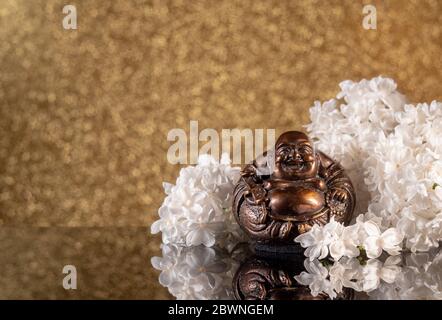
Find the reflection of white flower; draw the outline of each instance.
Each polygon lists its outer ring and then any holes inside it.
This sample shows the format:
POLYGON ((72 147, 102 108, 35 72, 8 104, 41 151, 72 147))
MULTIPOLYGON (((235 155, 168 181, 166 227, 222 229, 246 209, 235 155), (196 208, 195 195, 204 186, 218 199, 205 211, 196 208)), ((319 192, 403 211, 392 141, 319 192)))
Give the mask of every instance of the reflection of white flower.
POLYGON ((180 255, 182 248, 175 246, 167 246, 167 245, 162 248, 163 253, 163 257, 154 257, 150 260, 154 268, 162 271, 160 275, 159 280, 160 284, 166 287, 172 285, 176 278, 175 268, 177 264, 175 257, 180 255))
POLYGON ((351 258, 345 258, 335 262, 329 269, 330 279, 334 286, 336 292, 341 292, 343 287, 351 288, 357 291, 362 291, 361 284, 363 279, 361 271, 362 267, 360 263, 357 259, 351 258))
POLYGON ((395 273, 394 281, 383 281, 376 290, 369 292, 370 299, 397 299, 408 300, 423 299, 427 300, 432 299, 442 299, 442 256, 441 252, 432 252, 428 253, 414 253, 408 254, 405 260, 405 264, 398 273, 395 273))
POLYGON ((167 195, 159 211, 160 219, 154 222, 151 227, 152 233, 162 232, 163 243, 169 243, 184 244, 188 246, 196 246, 202 244, 209 247, 215 244, 222 245, 227 245, 242 237, 242 233, 231 212, 231 204, 234 185, 239 177, 239 167, 230 167, 230 161, 224 153, 220 162, 208 155, 200 155, 197 166, 190 166, 182 169, 175 185, 165 183, 164 188, 167 195))
POLYGON ((334 262, 331 266, 324 266, 317 260, 311 261, 307 258, 304 262, 306 271, 294 277, 298 282, 309 287, 313 296, 317 296, 321 292, 329 295, 332 299, 342 292, 344 288, 350 288, 358 292, 366 292, 370 299, 442 299, 442 252, 431 252, 433 253, 408 254, 405 260, 405 265, 401 256, 390 256, 383 262, 378 259, 370 259, 362 263, 354 258, 344 258, 334 262))
POLYGON ((206 280, 201 283, 204 285, 208 284, 209 288, 214 288, 216 285, 216 275, 228 271, 228 265, 224 261, 216 259, 216 251, 211 248, 201 247, 196 247, 192 252, 192 254, 186 256, 187 272, 189 276, 195 278, 201 276, 206 280))
POLYGON ((384 283, 391 284, 395 282, 401 273, 401 267, 397 265, 401 261, 400 257, 390 257, 383 263, 377 259, 370 259, 363 264, 354 258, 345 258, 335 262, 328 268, 322 265, 320 261, 316 260, 311 261, 307 258, 304 262, 305 270, 294 278, 302 285, 308 286, 313 296, 317 296, 321 292, 326 294, 332 299, 342 292, 344 288, 350 288, 356 291, 372 292, 378 288, 384 283))
POLYGON ((162 245, 162 257, 153 257, 151 260, 153 267, 161 271, 159 278, 160 284, 168 288, 169 292, 179 300, 224 299, 233 299, 233 293, 231 289, 231 282, 238 265, 226 252, 218 248, 201 246, 193 247, 182 247, 175 245, 162 245))
POLYGON ((328 278, 329 272, 318 260, 310 261, 306 259, 304 262, 304 266, 306 270, 299 275, 295 276, 296 281, 302 285, 309 286, 312 296, 316 296, 322 292, 327 294, 332 299, 336 297, 336 293, 331 282, 328 278))
POLYGON ((390 257, 383 263, 376 259, 372 259, 367 262, 363 269, 362 290, 366 292, 372 291, 378 288, 381 283, 381 279, 387 283, 393 283, 398 275, 401 271, 401 268, 397 265, 400 261, 400 259, 396 259, 396 257, 390 257))

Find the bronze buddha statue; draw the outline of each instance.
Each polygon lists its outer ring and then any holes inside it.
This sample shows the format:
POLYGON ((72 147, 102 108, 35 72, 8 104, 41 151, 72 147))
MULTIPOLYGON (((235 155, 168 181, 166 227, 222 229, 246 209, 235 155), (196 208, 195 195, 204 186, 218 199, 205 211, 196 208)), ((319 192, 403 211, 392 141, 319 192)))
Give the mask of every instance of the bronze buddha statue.
POLYGON ((241 172, 241 177, 235 188, 234 195, 233 211, 240 225, 252 239, 262 242, 292 242, 296 236, 307 231, 315 224, 324 225, 334 216, 336 221, 346 224, 350 222, 355 204, 355 193, 351 182, 341 166, 326 155, 320 151, 315 151, 313 146, 308 137, 303 132, 291 131, 283 134, 277 140, 274 151, 268 151, 246 166, 241 172))

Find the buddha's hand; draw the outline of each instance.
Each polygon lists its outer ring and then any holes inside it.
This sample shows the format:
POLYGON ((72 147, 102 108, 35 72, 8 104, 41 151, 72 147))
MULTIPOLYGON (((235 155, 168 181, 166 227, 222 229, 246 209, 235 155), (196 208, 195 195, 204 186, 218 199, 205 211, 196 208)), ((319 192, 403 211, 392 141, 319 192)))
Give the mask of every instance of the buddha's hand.
POLYGON ((243 195, 244 195, 247 201, 251 204, 255 205, 259 205, 266 202, 267 200, 267 190, 264 189, 262 183, 255 183, 253 180, 247 179, 245 181, 247 185, 247 188, 243 195))
POLYGON ((265 202, 267 198, 267 192, 262 186, 258 185, 255 185, 250 191, 251 194, 255 203, 256 204, 260 204, 265 202))
POLYGON ((343 203, 344 203, 347 201, 348 197, 348 193, 346 190, 340 189, 331 189, 329 195, 329 199, 332 201, 343 203))
POLYGON ((263 188, 266 190, 271 190, 273 188, 273 184, 271 180, 267 180, 263 182, 263 188))
POLYGON ((256 176, 256 169, 253 165, 249 164, 244 167, 244 168, 241 172, 241 176, 244 177, 251 177, 256 176))

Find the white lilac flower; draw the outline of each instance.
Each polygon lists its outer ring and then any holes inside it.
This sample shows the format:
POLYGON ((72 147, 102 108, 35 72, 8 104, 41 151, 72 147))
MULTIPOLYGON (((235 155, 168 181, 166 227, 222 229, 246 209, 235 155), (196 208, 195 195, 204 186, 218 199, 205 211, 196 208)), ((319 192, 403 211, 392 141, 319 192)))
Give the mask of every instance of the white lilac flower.
POLYGON ((358 200, 356 210, 356 214, 365 213, 370 197, 367 187, 364 182, 363 170, 361 168, 365 169, 363 163, 370 153, 372 144, 381 133, 387 135, 392 132, 395 125, 396 113, 401 110, 406 101, 404 97, 396 89, 396 85, 393 80, 379 77, 371 80, 363 80, 359 82, 345 81, 340 84, 341 91, 336 98, 323 103, 316 102, 310 110, 311 122, 306 128, 313 140, 317 141, 316 145, 319 149, 335 158, 345 167, 355 187, 358 200))
POLYGON ((371 221, 364 222, 364 228, 367 234, 367 236, 364 242, 364 248, 366 252, 368 258, 372 259, 377 258, 381 255, 383 250, 392 255, 396 255, 400 254, 403 237, 395 228, 390 228, 382 233, 379 227, 375 222, 371 221))
POLYGON ((361 215, 356 219, 356 223, 350 226, 344 227, 340 236, 337 240, 330 244, 330 254, 332 258, 336 261, 344 257, 349 257, 351 258, 360 256, 360 248, 365 238, 365 233, 363 227, 363 216, 361 215))
POLYGON ((309 257, 311 261, 315 259, 323 259, 327 257, 329 253, 329 246, 340 238, 343 230, 344 229, 343 225, 337 222, 332 218, 330 222, 323 227, 317 226, 319 225, 314 225, 310 231, 306 233, 300 235, 294 240, 300 243, 302 247, 307 248, 305 251, 305 255, 309 257))
MULTIPOLYGON (((310 109, 311 123, 306 127, 317 148, 330 155, 343 165, 354 184, 357 201, 355 215, 366 214, 371 218, 376 217, 381 219, 375 222, 382 231, 393 227, 405 237, 405 246, 413 251, 426 251, 433 247, 437 247, 442 238, 441 226, 442 200, 442 102, 435 102, 414 105, 408 104, 405 97, 397 91, 396 84, 392 79, 379 77, 369 80, 363 80, 359 82, 345 81, 340 84, 341 91, 336 98, 322 103, 316 101, 310 109)), ((371 238, 369 244, 373 254, 379 252, 378 240, 371 238)), ((343 242, 334 246, 333 254, 339 256, 343 250, 343 242)), ((393 246, 390 251, 397 252, 397 247, 393 246)), ((395 235, 391 238, 399 238, 395 235)))
POLYGON ((356 222, 353 225, 345 226, 335 221, 333 217, 330 222, 324 226, 315 225, 311 230, 295 238, 296 242, 300 243, 302 247, 307 249, 303 252, 310 260, 319 259, 323 259, 330 255, 335 262, 343 257, 352 258, 357 257, 361 254, 361 249, 365 250, 367 257, 372 259, 377 258, 385 251, 390 255, 398 255, 402 249, 403 235, 395 228, 390 228, 382 232, 380 226, 382 220, 378 217, 365 218, 363 214, 356 218, 356 222))
POLYGON ((231 205, 233 189, 239 177, 239 167, 231 167, 227 154, 223 154, 220 163, 208 155, 200 155, 197 166, 189 166, 181 170, 175 185, 164 183, 164 189, 167 196, 159 210, 160 219, 154 222, 151 227, 151 233, 162 233, 163 244, 180 244, 190 246, 196 246, 202 244, 209 247, 215 245, 228 245, 239 240, 243 235, 231 212, 231 205))

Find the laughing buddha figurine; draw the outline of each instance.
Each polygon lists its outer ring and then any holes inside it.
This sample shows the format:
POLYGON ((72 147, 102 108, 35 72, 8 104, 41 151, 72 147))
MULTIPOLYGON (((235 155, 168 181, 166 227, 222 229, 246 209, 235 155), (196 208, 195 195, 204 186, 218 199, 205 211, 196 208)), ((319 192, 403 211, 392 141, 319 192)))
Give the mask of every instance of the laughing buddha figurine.
POLYGON ((293 243, 295 237, 310 230, 314 224, 323 225, 330 221, 333 216, 336 221, 346 224, 351 220, 355 204, 355 192, 350 180, 340 165, 320 151, 315 150, 307 135, 301 132, 291 131, 283 134, 278 138, 274 149, 266 152, 244 168, 241 172, 241 177, 236 186, 234 192, 233 211, 239 224, 252 239, 262 243, 293 243))

